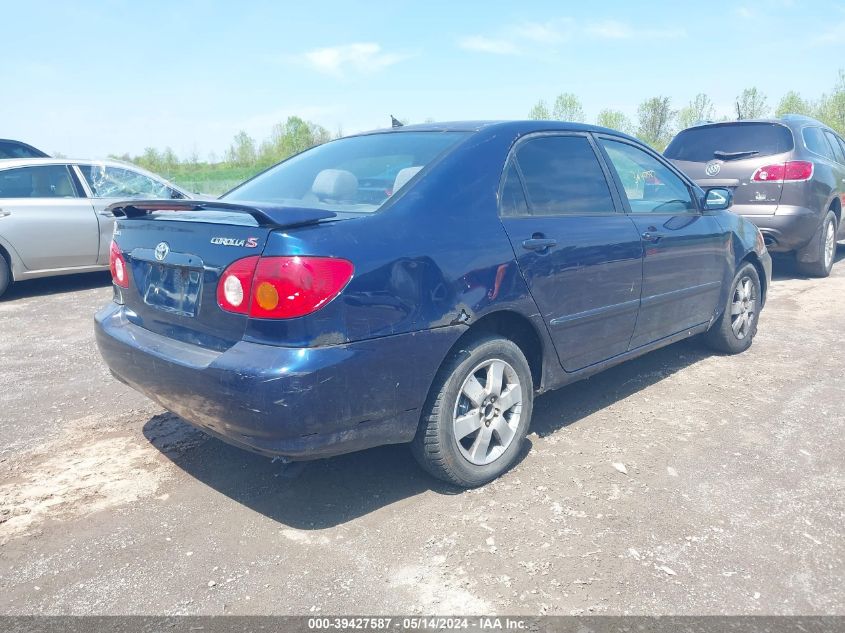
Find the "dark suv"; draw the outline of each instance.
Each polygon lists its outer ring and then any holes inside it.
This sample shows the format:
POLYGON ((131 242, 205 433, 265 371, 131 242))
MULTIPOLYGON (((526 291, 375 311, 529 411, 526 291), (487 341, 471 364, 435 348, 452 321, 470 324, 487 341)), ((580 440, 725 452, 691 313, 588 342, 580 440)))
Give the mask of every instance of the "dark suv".
POLYGON ((734 193, 732 211, 754 222, 760 229, 770 252, 794 252, 801 272, 812 276, 825 277, 829 275, 834 261, 837 239, 845 239, 841 210, 845 204, 845 141, 831 129, 815 119, 796 115, 787 115, 780 119, 736 121, 699 125, 681 131, 671 142, 663 154, 690 176, 705 190, 716 187, 730 188, 734 193))
POLYGON ((0 138, 0 159, 25 158, 43 158, 48 157, 48 155, 32 146, 22 142, 14 140, 0 138))

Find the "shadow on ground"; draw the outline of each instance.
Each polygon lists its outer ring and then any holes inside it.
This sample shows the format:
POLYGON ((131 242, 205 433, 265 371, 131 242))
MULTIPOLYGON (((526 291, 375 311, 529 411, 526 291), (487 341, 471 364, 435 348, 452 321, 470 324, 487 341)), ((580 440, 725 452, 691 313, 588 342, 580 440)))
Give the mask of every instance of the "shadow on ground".
MULTIPOLYGON (((790 254, 773 254, 773 272, 772 276, 774 283, 780 280, 797 279, 807 280, 811 278, 798 271, 797 264, 794 255, 790 254)), ((839 267, 843 266, 842 261, 845 260, 845 244, 839 243, 837 251, 834 261, 834 271, 839 267)))
MULTIPOLYGON (((299 529, 321 529, 344 523, 404 499, 429 491, 446 495, 460 494, 461 490, 433 479, 419 468, 405 445, 387 446, 333 458, 289 466, 231 446, 201 433, 173 414, 152 417, 144 426, 144 434, 151 443, 189 475, 236 501, 282 524, 299 529)), ((697 340, 678 343, 606 371, 590 379, 537 398, 531 431, 542 438, 581 420, 607 405, 622 399, 695 363, 711 354, 697 340)), ((530 453, 530 440, 520 458, 525 459, 530 453)))
POLYGON ((0 301, 8 301, 39 296, 47 296, 66 292, 70 292, 110 286, 111 278, 109 270, 100 272, 66 275, 33 279, 16 282, 9 288, 0 301))

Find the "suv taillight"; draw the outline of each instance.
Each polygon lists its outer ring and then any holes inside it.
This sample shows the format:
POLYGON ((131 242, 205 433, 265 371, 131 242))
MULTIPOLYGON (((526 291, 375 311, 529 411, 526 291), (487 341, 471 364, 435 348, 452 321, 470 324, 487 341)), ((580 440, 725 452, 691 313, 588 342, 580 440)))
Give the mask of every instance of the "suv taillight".
POLYGON ((354 269, 352 263, 344 259, 327 257, 293 256, 260 257, 255 256, 236 261, 224 271, 218 283, 217 296, 219 306, 225 311, 246 314, 253 318, 284 319, 304 316, 318 310, 337 296, 351 279, 354 269))
POLYGON ((129 273, 126 261, 124 257, 116 243, 112 240, 110 248, 110 268, 113 281, 116 285, 125 288, 129 288, 129 273))
POLYGON ((813 176, 814 164, 808 161, 789 161, 787 162, 767 165, 759 168, 753 173, 751 180, 757 182, 797 182, 810 180, 813 176))

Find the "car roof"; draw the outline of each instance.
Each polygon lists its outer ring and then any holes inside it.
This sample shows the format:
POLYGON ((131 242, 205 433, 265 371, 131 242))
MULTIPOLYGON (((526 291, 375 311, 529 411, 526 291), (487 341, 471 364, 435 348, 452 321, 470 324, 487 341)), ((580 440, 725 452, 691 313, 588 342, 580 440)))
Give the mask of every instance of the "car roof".
POLYGON ((379 129, 352 135, 357 136, 385 133, 398 133, 419 131, 434 132, 500 132, 521 135, 537 132, 550 131, 563 131, 590 132, 611 134, 642 143, 636 139, 620 131, 593 125, 568 121, 548 120, 492 120, 472 121, 463 121, 435 122, 405 125, 400 127, 379 129))
POLYGON ((698 124, 680 131, 685 131, 691 129, 706 128, 730 125, 761 124, 778 124, 789 128, 793 130, 799 130, 805 127, 818 127, 836 132, 826 124, 812 117, 794 114, 786 114, 778 118, 762 118, 720 121, 716 121, 698 124))

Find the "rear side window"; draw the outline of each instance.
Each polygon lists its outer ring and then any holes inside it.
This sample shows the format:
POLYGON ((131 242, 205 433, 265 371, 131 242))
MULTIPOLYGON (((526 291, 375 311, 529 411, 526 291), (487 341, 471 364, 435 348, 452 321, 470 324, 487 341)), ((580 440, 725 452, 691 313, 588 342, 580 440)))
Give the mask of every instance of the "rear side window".
POLYGON ((516 216, 528 214, 528 208, 523 189, 522 184, 514 164, 510 163, 503 182, 500 203, 500 212, 502 216, 516 216))
POLYGON ((18 168, 0 171, 0 198, 74 198, 78 196, 69 172, 65 165, 44 165, 18 168))
POLYGON ((822 128, 808 127, 802 130, 803 139, 807 149, 814 153, 833 160, 832 150, 824 136, 822 128))
POLYGON ((715 159, 728 160, 770 155, 791 151, 794 147, 791 130, 781 124, 752 122, 746 123, 736 122, 726 124, 710 125, 690 128, 682 131, 674 138, 664 152, 664 156, 673 160, 696 162, 705 162, 715 159))
POLYGON ((832 148, 835 160, 841 164, 845 164, 845 155, 842 148, 839 143, 839 139, 832 133, 826 130, 825 129, 824 133, 832 148))
POLYGON ((609 187, 597 157, 587 138, 580 136, 545 136, 526 141, 517 149, 516 158, 523 176, 531 215, 547 216, 614 212, 615 210, 609 187))

